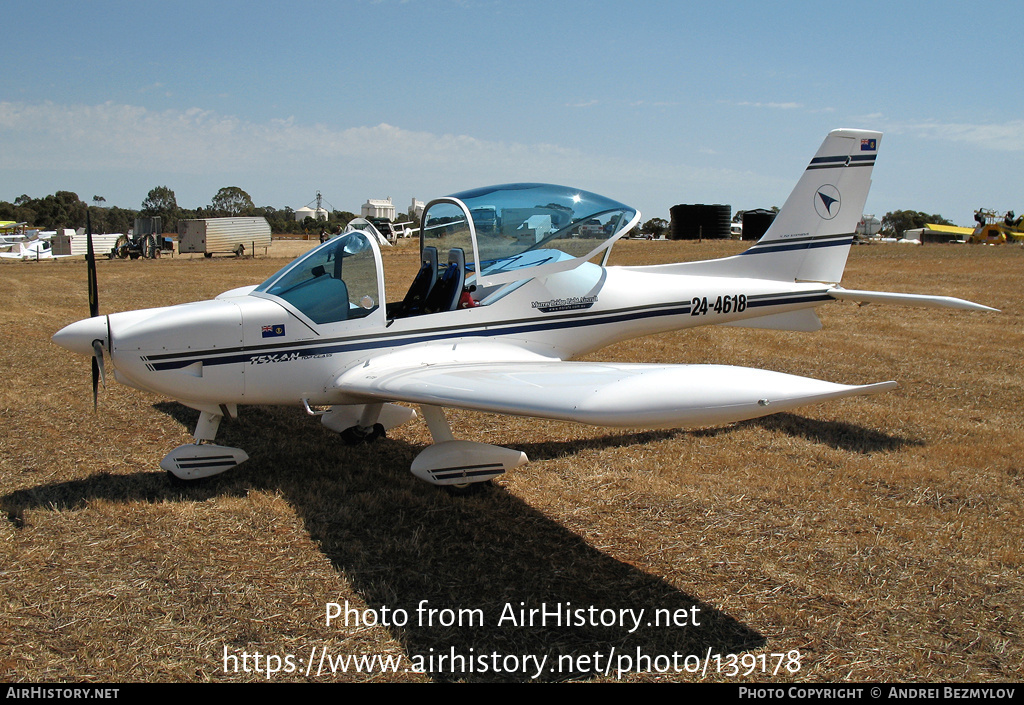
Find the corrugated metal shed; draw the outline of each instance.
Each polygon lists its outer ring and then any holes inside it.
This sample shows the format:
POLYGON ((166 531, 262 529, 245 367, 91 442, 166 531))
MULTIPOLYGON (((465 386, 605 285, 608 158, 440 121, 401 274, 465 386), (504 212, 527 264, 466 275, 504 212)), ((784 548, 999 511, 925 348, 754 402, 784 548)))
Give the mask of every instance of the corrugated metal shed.
POLYGON ((178 253, 200 253, 210 256, 215 253, 233 254, 237 255, 252 254, 258 248, 268 248, 271 243, 271 228, 264 217, 236 217, 234 218, 218 218, 182 220, 178 224, 178 253))

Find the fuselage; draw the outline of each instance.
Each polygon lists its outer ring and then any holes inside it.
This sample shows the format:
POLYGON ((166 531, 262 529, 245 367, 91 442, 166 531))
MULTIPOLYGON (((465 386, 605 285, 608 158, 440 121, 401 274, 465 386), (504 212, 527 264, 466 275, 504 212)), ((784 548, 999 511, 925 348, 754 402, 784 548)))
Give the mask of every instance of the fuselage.
MULTIPOLYGON (((776 319, 831 300, 829 282, 838 282, 850 246, 853 212, 837 216, 836 184, 846 164, 870 166, 877 143, 874 133, 860 143, 844 133, 833 133, 819 151, 853 153, 850 158, 816 156, 771 230, 752 248, 737 257, 701 262, 639 267, 606 267, 613 244, 640 221, 640 214, 629 206, 583 190, 545 184, 510 184, 467 191, 430 202, 423 213, 420 234, 420 270, 402 301, 385 305, 384 269, 376 235, 356 230, 326 241, 250 290, 233 290, 212 301, 118 314, 73 324, 54 336, 58 344, 91 355, 97 341, 112 357, 117 378, 130 385, 163 394, 200 408, 229 404, 357 404, 366 402, 348 393, 338 379, 355 366, 400 358, 403 369, 419 366, 418 351, 429 364, 572 359, 619 341, 676 329, 772 317, 769 327, 811 330, 817 318, 776 319), (831 208, 816 211, 824 193, 826 182, 831 208)), ((868 170, 859 166, 846 175, 857 187, 840 184, 852 211, 866 190, 868 170)))
POLYGON ((451 359, 466 359, 474 347, 487 342, 486 355, 493 355, 495 343, 513 360, 519 350, 525 356, 567 360, 623 340, 677 329, 745 320, 817 306, 830 299, 827 285, 786 283, 767 280, 679 275, 670 267, 604 267, 586 263, 572 270, 509 285, 486 305, 388 320, 385 307, 379 306, 363 317, 317 325, 284 301, 249 293, 163 308, 112 314, 70 325, 64 340, 79 325, 86 353, 93 336, 102 340, 112 359, 118 381, 186 402, 216 404, 298 404, 304 399, 315 405, 345 403, 344 391, 332 385, 341 373, 371 358, 429 346, 451 349, 451 359))

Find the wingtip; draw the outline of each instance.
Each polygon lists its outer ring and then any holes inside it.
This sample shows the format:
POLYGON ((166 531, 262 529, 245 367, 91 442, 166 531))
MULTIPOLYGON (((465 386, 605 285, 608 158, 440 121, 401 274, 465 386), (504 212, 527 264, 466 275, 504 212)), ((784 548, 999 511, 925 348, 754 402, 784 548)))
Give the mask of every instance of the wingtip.
POLYGON ((863 395, 871 395, 890 391, 898 387, 898 383, 891 380, 889 381, 871 384, 861 386, 860 388, 863 395))

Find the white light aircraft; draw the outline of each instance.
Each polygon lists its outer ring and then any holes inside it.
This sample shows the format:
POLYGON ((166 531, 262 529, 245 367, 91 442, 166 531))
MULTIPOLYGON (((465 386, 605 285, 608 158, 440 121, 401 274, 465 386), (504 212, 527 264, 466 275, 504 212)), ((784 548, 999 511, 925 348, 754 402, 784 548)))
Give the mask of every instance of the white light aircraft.
POLYGON ((8 248, 26 240, 25 230, 27 222, 0 221, 0 249, 8 248))
POLYGON ((18 252, 10 252, 0 253, 0 258, 28 261, 44 260, 70 257, 73 255, 53 255, 52 244, 49 239, 45 239, 41 238, 27 242, 21 241, 12 244, 17 244, 19 248, 18 252))
POLYGON ((236 417, 239 404, 301 405, 349 442, 371 441, 417 414, 397 401, 420 406, 434 442, 414 459, 412 473, 437 486, 484 482, 527 461, 521 451, 455 438, 443 410, 450 408, 564 420, 604 426, 663 428, 720 424, 754 418, 808 404, 892 389, 896 382, 849 386, 769 371, 722 365, 662 365, 569 361, 617 341, 710 323, 811 332, 821 327, 813 308, 833 300, 995 310, 950 297, 846 290, 838 286, 866 199, 881 133, 843 128, 828 135, 765 236, 741 255, 714 260, 654 266, 606 266, 613 244, 639 222, 640 214, 629 206, 577 189, 535 183, 511 184, 462 192, 430 202, 424 211, 420 236, 422 265, 404 300, 384 305, 384 277, 378 242, 356 230, 325 242, 257 286, 227 291, 211 301, 97 316, 94 264, 90 263, 92 317, 69 325, 53 336, 57 345, 93 357, 94 396, 105 353, 111 356, 119 382, 173 398, 201 412, 192 443, 177 447, 160 464, 178 478, 199 478, 222 472, 248 459, 243 450, 213 444, 222 417, 236 417))

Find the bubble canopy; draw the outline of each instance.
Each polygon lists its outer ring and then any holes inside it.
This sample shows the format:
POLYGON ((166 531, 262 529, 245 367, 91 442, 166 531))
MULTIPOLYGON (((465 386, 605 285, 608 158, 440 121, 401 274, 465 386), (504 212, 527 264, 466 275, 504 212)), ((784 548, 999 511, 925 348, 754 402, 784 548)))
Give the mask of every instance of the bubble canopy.
MULTIPOLYGON (((583 190, 547 184, 521 183, 488 187, 465 191, 430 202, 424 210, 421 228, 421 247, 434 246, 446 263, 452 250, 461 249, 465 262, 465 278, 458 280, 467 286, 490 287, 573 269, 603 252, 604 263, 613 244, 639 222, 640 212, 623 204, 583 190)), ((377 242, 358 229, 331 239, 277 272, 251 292, 253 296, 271 298, 315 325, 375 321, 384 295, 382 262, 377 242)))
POLYGON ((435 246, 441 254, 460 247, 465 253, 468 282, 487 286, 571 269, 605 251, 605 261, 612 245, 640 221, 640 213, 627 205, 581 189, 542 183, 515 183, 467 190, 434 200, 426 206, 422 219, 421 247, 435 246))
POLYGON ((293 308, 317 324, 335 323, 366 317, 378 309, 383 293, 383 280, 379 251, 374 242, 359 230, 330 239, 272 275, 251 293, 256 296, 271 296, 293 308))

